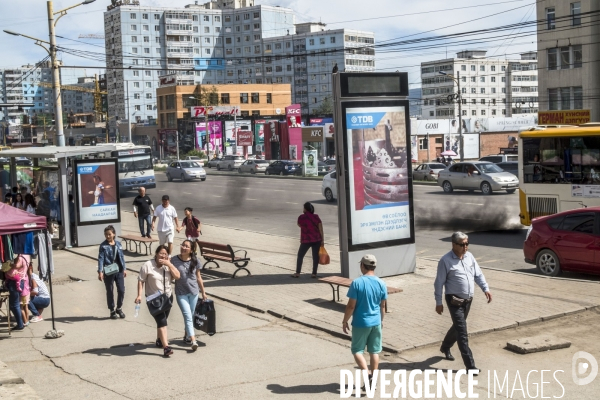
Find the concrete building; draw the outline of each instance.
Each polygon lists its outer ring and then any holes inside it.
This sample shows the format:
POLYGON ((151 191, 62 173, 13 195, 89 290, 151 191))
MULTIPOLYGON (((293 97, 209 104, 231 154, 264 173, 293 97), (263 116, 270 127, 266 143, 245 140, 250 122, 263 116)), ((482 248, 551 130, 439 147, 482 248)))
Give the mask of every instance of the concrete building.
POLYGON ((456 100, 448 101, 448 96, 458 92, 457 84, 449 75, 460 76, 462 116, 466 118, 488 118, 513 116, 519 114, 537 113, 538 107, 537 57, 535 52, 524 53, 519 60, 505 60, 486 57, 486 51, 470 50, 458 52, 456 58, 421 63, 421 77, 423 105, 421 111, 421 117, 427 119, 445 117, 458 117, 458 104, 456 100), (441 72, 448 74, 442 76, 441 72))
POLYGON ((319 106, 325 97, 331 97, 331 72, 336 62, 339 70, 374 70, 374 54, 369 45, 374 43, 374 33, 343 30, 326 31, 323 24, 296 24, 293 9, 276 6, 254 5, 254 0, 228 0, 188 5, 182 8, 147 7, 133 1, 126 5, 119 2, 108 8, 104 15, 106 44, 109 117, 117 116, 123 120, 129 115, 132 121, 154 120, 157 116, 155 93, 160 75, 177 73, 183 79, 195 84, 257 84, 286 83, 292 85, 292 101, 302 104, 304 115, 319 106))
POLYGON ((545 0, 537 3, 537 19, 546 22, 538 24, 537 33, 538 52, 540 56, 539 67, 540 110, 578 110, 585 109, 591 111, 591 121, 600 121, 600 77, 598 73, 600 66, 600 27, 599 20, 600 2, 596 0, 567 1, 545 0))

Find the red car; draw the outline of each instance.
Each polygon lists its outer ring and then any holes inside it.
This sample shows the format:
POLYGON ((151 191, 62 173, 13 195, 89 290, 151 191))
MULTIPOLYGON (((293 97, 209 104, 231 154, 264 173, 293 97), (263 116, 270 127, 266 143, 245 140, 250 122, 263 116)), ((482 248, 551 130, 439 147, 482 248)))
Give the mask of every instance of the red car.
POLYGON ((593 274, 600 274, 600 207, 592 207, 566 211, 556 214, 533 219, 525 240, 523 249, 526 262, 536 265, 539 271, 546 276, 557 276, 563 271, 569 271, 593 274))

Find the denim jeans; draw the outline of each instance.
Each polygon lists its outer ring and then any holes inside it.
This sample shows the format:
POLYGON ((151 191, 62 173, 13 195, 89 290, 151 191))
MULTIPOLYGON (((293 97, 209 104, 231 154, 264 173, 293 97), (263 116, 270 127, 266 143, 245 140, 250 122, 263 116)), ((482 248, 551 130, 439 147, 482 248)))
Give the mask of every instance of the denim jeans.
POLYGON ((475 369, 475 364, 468 342, 467 324, 466 320, 468 316, 472 302, 469 302, 462 306, 455 306, 451 304, 452 295, 446 295, 445 297, 447 305, 453 324, 451 328, 448 331, 442 343, 441 350, 449 350, 457 342, 465 367, 468 369, 475 369))
POLYGON ((195 336, 195 333, 193 323, 193 318, 195 310, 199 295, 190 293, 185 295, 177 295, 177 302, 182 313, 184 318, 185 326, 186 336, 189 337, 195 336))
POLYGON ((20 293, 17 289, 17 282, 13 280, 7 280, 7 285, 9 292, 9 306, 10 310, 13 314, 17 325, 16 328, 21 329, 23 328, 24 324, 22 317, 21 309, 20 304, 20 293))
POLYGON ((28 305, 28 307, 31 312, 34 316, 40 316, 41 312, 50 305, 50 298, 35 296, 30 301, 28 305))
POLYGON ((140 216, 138 213, 138 217, 139 229, 142 237, 150 236, 151 232, 152 217, 150 214, 146 216, 140 216), (146 230, 144 230, 144 225, 146 226, 146 230))

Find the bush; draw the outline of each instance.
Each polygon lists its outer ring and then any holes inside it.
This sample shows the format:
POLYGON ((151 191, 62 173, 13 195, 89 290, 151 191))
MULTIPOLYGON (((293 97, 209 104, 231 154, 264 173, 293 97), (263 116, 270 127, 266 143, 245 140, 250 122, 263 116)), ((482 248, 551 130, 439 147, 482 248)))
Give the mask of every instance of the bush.
POLYGON ((200 150, 192 150, 185 154, 185 157, 192 156, 196 156, 201 158, 202 159, 208 158, 207 157, 204 151, 200 150))

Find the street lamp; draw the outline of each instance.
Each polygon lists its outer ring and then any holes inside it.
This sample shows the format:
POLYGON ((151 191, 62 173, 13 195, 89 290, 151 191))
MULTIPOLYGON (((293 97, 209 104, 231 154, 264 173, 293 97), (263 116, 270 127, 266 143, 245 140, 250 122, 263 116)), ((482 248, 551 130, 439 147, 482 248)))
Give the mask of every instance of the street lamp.
POLYGON ((460 161, 464 161, 464 142, 462 128, 462 111, 461 107, 462 103, 461 95, 460 82, 460 74, 458 70, 456 73, 456 77, 447 73, 443 71, 439 71, 439 75, 447 76, 454 80, 457 84, 457 89, 458 93, 456 97, 458 104, 458 119, 459 127, 460 149, 460 161))

